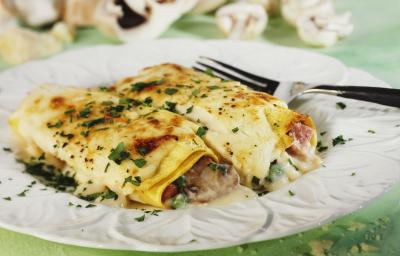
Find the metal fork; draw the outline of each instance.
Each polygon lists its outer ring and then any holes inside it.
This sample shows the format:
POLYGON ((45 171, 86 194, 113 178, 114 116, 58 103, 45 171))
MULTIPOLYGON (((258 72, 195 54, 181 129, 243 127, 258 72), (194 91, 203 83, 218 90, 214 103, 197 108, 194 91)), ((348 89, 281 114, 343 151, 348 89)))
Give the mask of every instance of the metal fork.
POLYGON ((297 81, 278 81, 257 75, 248 72, 228 64, 209 57, 201 56, 199 57, 204 61, 198 61, 195 63, 202 67, 195 66, 192 68, 205 73, 207 68, 212 71, 214 75, 223 79, 228 79, 237 81, 257 91, 261 91, 275 96, 289 103, 295 99, 305 94, 315 93, 332 95, 347 98, 376 103, 388 106, 400 108, 400 90, 396 89, 376 87, 357 86, 318 85, 297 81))

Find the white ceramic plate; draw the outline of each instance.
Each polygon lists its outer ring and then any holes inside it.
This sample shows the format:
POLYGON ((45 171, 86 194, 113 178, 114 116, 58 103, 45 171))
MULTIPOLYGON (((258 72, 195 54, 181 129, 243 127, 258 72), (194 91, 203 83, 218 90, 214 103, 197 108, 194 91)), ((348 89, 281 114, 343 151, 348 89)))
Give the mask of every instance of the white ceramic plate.
MULTIPOLYGON (((144 222, 136 222, 134 218, 143 215, 141 211, 115 208, 99 205, 94 208, 79 208, 67 206, 69 202, 86 206, 86 202, 66 193, 55 193, 53 189, 42 190, 43 184, 35 184, 23 198, 17 196, 34 178, 22 172, 23 167, 16 163, 12 154, 5 152, 0 153, 0 226, 9 229, 58 242, 90 247, 151 251, 176 251, 209 249, 281 237, 312 228, 364 206, 387 190, 400 180, 400 110, 368 103, 314 95, 297 104, 297 110, 311 114, 319 130, 328 132, 322 137, 323 144, 331 147, 322 155, 325 167, 310 173, 282 189, 259 198, 217 207, 208 206, 197 208, 162 212, 157 216, 147 216, 144 222), (332 148, 331 139, 339 135, 353 140, 332 148), (347 106, 344 110, 336 110, 336 101, 346 102, 347 106), (13 201, 1 200, 9 195, 13 201), (290 197, 288 190, 294 191, 295 195, 290 197), (375 130, 375 135, 367 131, 375 130)), ((164 62, 173 62, 191 66, 199 55, 210 56, 242 67, 253 72, 284 80, 303 80, 308 82, 341 83, 382 86, 387 85, 362 71, 346 68, 337 60, 310 52, 255 43, 222 41, 161 40, 137 43, 123 46, 104 46, 72 51, 44 61, 35 61, 0 74, 0 147, 8 147, 10 136, 6 121, 8 115, 28 92, 37 85, 46 82, 78 86, 104 85, 126 76, 134 74, 143 67, 164 62)))

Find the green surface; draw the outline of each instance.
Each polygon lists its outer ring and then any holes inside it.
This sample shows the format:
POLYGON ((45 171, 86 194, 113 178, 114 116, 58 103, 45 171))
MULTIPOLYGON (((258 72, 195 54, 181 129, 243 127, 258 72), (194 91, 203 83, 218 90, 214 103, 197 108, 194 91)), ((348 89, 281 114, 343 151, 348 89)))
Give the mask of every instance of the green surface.
MULTIPOLYGON (((327 255, 347 255, 352 248, 356 255, 400 255, 400 199, 400 186, 396 186, 392 190, 364 209, 339 219, 333 223, 310 231, 282 239, 216 250, 198 252, 174 253, 174 255, 205 255, 209 256, 220 255, 310 255, 309 241, 328 240, 334 242, 327 255), (377 251, 358 253, 365 244, 377 247, 377 251)), ((353 14, 355 30, 351 36, 332 47, 327 49, 309 49, 338 58, 348 65, 366 70, 395 87, 400 88, 400 0, 336 0, 337 8, 341 11, 350 10, 353 14)), ((92 249, 63 245, 0 229, 0 255, 18 256, 22 255, 53 256, 63 256, 78 255, 83 256, 106 255, 154 255, 154 253, 130 252, 92 249)), ((186 16, 179 21, 162 37, 222 38, 222 35, 214 25, 212 17, 204 16, 186 16)), ((270 21, 268 28, 259 41, 267 41, 278 44, 295 47, 308 48, 297 37, 295 30, 287 25, 279 18, 275 18, 270 21)), ((69 48, 75 48, 106 43, 114 43, 92 29, 85 29, 78 32, 77 42, 69 48)), ((0 63, 0 67, 5 68, 4 64, 0 63)), ((171 254, 157 254, 161 255, 173 255, 171 254)))

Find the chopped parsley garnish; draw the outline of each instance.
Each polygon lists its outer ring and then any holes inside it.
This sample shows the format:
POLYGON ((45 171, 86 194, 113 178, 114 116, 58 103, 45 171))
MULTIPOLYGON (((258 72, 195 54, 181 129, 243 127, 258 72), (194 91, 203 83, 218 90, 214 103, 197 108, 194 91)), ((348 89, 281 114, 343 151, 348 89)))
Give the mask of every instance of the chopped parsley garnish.
POLYGON ((89 107, 86 107, 82 110, 79 112, 79 117, 85 118, 89 117, 90 114, 92 110, 91 111, 92 106, 87 106, 89 107))
POLYGON ((137 150, 139 154, 143 156, 147 154, 149 150, 144 146, 141 146, 137 147, 137 150))
POLYGON ((341 144, 345 144, 346 141, 343 137, 343 135, 340 135, 336 137, 337 138, 332 139, 332 145, 335 146, 341 144))
POLYGON ((145 214, 142 215, 142 216, 134 218, 137 222, 143 222, 145 219, 145 214))
POLYGON ((321 132, 320 135, 323 136, 328 132, 325 131, 323 132, 321 132))
POLYGON ((214 163, 210 163, 209 162, 208 167, 211 169, 215 171, 218 171, 222 173, 222 174, 226 174, 227 170, 225 166, 220 164, 214 163))
POLYGON ((143 102, 144 105, 147 106, 151 106, 153 101, 154 100, 150 97, 146 97, 143 102))
POLYGON ((133 160, 135 165, 139 168, 141 168, 145 166, 147 162, 145 159, 141 158, 139 159, 137 159, 133 160))
POLYGON ((96 125, 100 124, 105 123, 106 119, 105 121, 105 118, 100 118, 96 119, 83 122, 82 125, 83 127, 90 128, 96 125))
POLYGON ((70 115, 76 112, 76 109, 72 108, 73 109, 70 109, 64 112, 65 115, 70 115))
POLYGON ((62 127, 63 123, 62 121, 57 121, 55 124, 47 123, 47 127, 50 128, 58 128, 62 127))
MULTIPOLYGON (((114 117, 119 117, 121 116, 121 112, 123 112, 125 108, 125 106, 123 105, 118 105, 116 106, 109 106, 109 107, 105 109, 106 114, 110 116, 116 118, 114 117)), ((129 109, 129 106, 128 107, 129 109)))
POLYGON ((216 85, 212 86, 208 86, 208 89, 213 90, 220 89, 220 87, 216 85))
POLYGON ((163 91, 168 95, 172 95, 176 93, 177 91, 178 93, 178 89, 174 88, 167 88, 163 91))
POLYGON ((294 164, 290 158, 289 157, 288 161, 290 165, 294 167, 298 172, 299 170, 299 168, 294 164))
POLYGON ((3 151, 8 152, 12 152, 11 148, 3 147, 3 151))
POLYGON ((186 195, 182 193, 181 193, 177 195, 172 199, 172 203, 171 205, 173 209, 177 209, 185 207, 188 202, 188 199, 186 195))
POLYGON ((81 135, 85 137, 87 137, 89 135, 90 131, 88 130, 84 130, 86 131, 81 131, 80 134, 81 135))
POLYGON ((11 197, 4 197, 3 200, 11 201, 11 197))
POLYGON ((368 129, 368 133, 375 134, 376 132, 375 131, 370 129, 369 131, 368 129))
POLYGON ((141 177, 139 176, 135 176, 133 179, 132 176, 127 176, 129 177, 125 178, 123 185, 123 187, 126 183, 130 183, 136 186, 140 186, 141 182, 141 177))
POLYGON ((24 190, 18 194, 16 195, 20 197, 25 197, 26 196, 26 192, 30 191, 27 189, 24 190))
POLYGON ((345 109, 346 108, 346 104, 345 104, 342 102, 337 102, 336 105, 337 108, 340 109, 345 109))
POLYGON ((143 82, 139 82, 131 85, 131 90, 134 91, 140 91, 147 87, 153 86, 155 85, 159 85, 163 83, 165 81, 161 80, 157 80, 159 81, 143 82))
POLYGON ((173 182, 177 187, 179 191, 182 191, 186 185, 186 178, 185 176, 181 176, 178 178, 173 182))
POLYGON ((104 173, 106 173, 107 172, 110 165, 110 163, 107 163, 106 168, 105 166, 104 173))
POLYGON ((232 131, 233 133, 237 133, 239 130, 239 128, 237 127, 233 128, 232 131))
POLYGON ((121 162, 130 157, 130 153, 124 150, 125 148, 124 143, 122 142, 120 142, 115 149, 112 149, 110 154, 109 154, 108 158, 118 164, 118 165, 122 163, 121 162))
POLYGON ((320 153, 327 150, 328 148, 328 146, 323 146, 321 141, 318 141, 317 144, 316 148, 319 153, 320 151, 320 153))
POLYGON ((353 176, 357 175, 356 174, 356 172, 354 172, 350 175, 353 176))
POLYGON ((203 94, 202 93, 201 98, 207 98, 209 96, 207 94, 203 94))
POLYGON ((86 208, 92 208, 98 206, 94 204, 89 204, 84 207, 86 208))
POLYGON ((208 68, 203 72, 206 74, 210 76, 214 76, 213 71, 212 69, 208 68))
POLYGON ((166 101, 164 106, 164 110, 165 109, 172 112, 176 112, 176 107, 177 103, 168 101, 166 101))
POLYGON ((110 91, 109 90, 109 88, 104 86, 100 86, 102 87, 99 87, 99 91, 106 92, 110 91))
POLYGON ((101 192, 97 192, 99 193, 95 193, 86 195, 79 195, 79 199, 80 198, 87 201, 91 202, 96 200, 98 197, 102 196, 103 193, 101 192))
POLYGON ((68 139, 69 140, 73 138, 74 136, 74 134, 68 133, 70 134, 65 134, 63 130, 60 134, 61 137, 64 137, 68 139))
POLYGON ((295 194, 293 191, 289 190, 288 192, 290 196, 294 196, 295 194))
POLYGON ((279 165, 275 163, 276 164, 271 164, 268 175, 265 179, 268 181, 273 182, 276 178, 280 177, 284 173, 283 169, 279 165))
POLYGON ((196 135, 200 137, 202 137, 207 133, 208 129, 207 127, 203 126, 204 127, 199 127, 196 132, 196 135))
POLYGON ((200 89, 196 88, 198 89, 194 89, 191 94, 192 96, 196 96, 200 94, 200 89))
POLYGON ((187 108, 186 113, 187 114, 192 113, 193 109, 194 106, 190 106, 192 107, 187 108))
POLYGON ((102 200, 106 199, 110 199, 117 200, 118 198, 118 194, 117 194, 113 191, 109 189, 102 195, 102 200))

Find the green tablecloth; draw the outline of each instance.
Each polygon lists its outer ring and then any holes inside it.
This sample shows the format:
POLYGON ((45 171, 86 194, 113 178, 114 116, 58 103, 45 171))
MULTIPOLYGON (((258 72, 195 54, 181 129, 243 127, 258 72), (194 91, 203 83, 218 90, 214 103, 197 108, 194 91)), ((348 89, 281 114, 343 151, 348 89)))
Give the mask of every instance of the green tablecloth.
MULTIPOLYGON (((380 199, 369 206, 332 223, 313 230, 281 239, 209 251, 178 253, 174 255, 284 255, 312 255, 310 245, 320 240, 332 245, 325 255, 347 255, 351 253, 359 255, 400 255, 400 186, 399 184, 380 199)), ((331 48, 323 49, 310 49, 339 59, 349 66, 360 68, 366 70, 395 87, 400 88, 400 0, 336 0, 338 11, 350 10, 353 14, 355 30, 351 36, 331 48)), ((40 256, 63 256, 78 255, 82 256, 105 255, 150 255, 154 253, 130 252, 105 250, 84 248, 59 244, 5 230, 0 229, 0 255, 9 256, 31 255, 40 256)), ((176 23, 162 37, 222 38, 222 35, 214 25, 212 17, 208 16, 186 16, 176 23)), ((284 23, 280 18, 270 20, 268 28, 259 41, 266 41, 287 46, 307 48, 297 37, 295 30, 284 23)), ((77 42, 68 48, 75 48, 113 42, 92 29, 78 30, 77 42)), ((7 68, 4 64, 0 62, 0 68, 7 68)))

